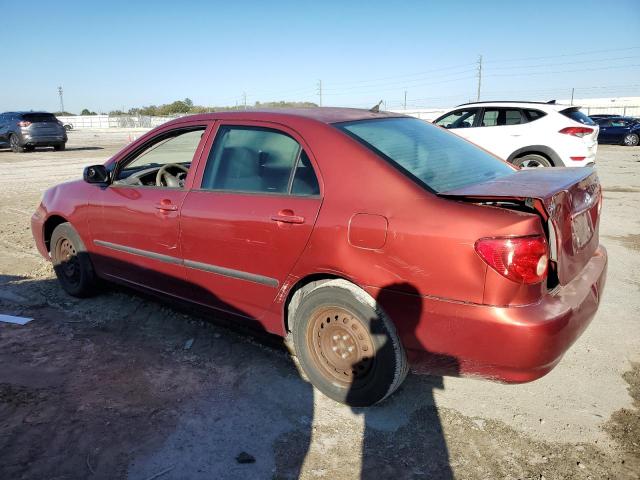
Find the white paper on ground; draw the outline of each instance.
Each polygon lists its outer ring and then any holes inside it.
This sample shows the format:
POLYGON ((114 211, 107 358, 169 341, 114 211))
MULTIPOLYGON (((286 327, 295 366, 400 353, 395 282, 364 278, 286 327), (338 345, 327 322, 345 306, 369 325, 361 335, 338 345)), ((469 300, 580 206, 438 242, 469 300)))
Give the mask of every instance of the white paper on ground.
POLYGON ((20 317, 2 314, 0 314, 0 322, 11 323, 20 325, 24 325, 34 319, 31 318, 21 317, 20 317))

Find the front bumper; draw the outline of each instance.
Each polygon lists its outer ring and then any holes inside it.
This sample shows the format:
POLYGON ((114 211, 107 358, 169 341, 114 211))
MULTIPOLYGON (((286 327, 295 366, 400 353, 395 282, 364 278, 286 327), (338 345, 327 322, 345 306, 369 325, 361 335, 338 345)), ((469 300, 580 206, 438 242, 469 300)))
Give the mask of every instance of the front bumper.
POLYGON ((563 355, 584 331, 596 313, 605 284, 607 268, 607 253, 604 247, 600 246, 582 272, 568 284, 549 294, 536 304, 521 306, 490 306, 447 301, 423 296, 419 322, 409 327, 399 305, 409 305, 399 297, 387 306, 383 305, 394 321, 407 351, 412 370, 419 373, 465 375, 475 375, 511 383, 532 381, 545 375, 559 362, 563 355))
POLYGON ((46 214, 47 213, 41 203, 31 218, 31 228, 36 246, 39 252, 44 258, 48 260, 50 259, 48 247, 45 242, 44 233, 44 226, 46 214))

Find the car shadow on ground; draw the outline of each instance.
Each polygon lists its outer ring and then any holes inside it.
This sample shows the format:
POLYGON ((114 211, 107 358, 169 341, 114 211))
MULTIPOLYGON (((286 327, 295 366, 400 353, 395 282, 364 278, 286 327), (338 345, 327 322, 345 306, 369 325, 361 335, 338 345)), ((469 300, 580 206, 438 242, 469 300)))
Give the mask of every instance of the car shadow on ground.
MULTIPOLYGON (((104 148, 95 146, 91 147, 67 147, 61 152, 68 151, 85 151, 104 150, 104 148)), ((30 153, 34 153, 46 151, 55 151, 53 147, 36 147, 36 149, 23 152, 20 152, 26 154, 30 153)), ((0 147, 0 152, 11 152, 11 149, 8 147, 0 147)))
POLYGON ((38 478, 43 475, 106 478, 122 477, 146 479, 166 470, 161 478, 296 478, 322 467, 349 474, 334 478, 412 478, 423 475, 433 478, 452 478, 447 449, 432 392, 442 388, 442 377, 410 376, 398 392, 377 406, 353 410, 325 398, 302 379, 278 339, 261 331, 252 336, 218 326, 219 318, 212 324, 182 306, 175 307, 121 287, 107 287, 103 295, 80 301, 64 294, 53 279, 35 280, 0 275, 0 312, 34 317, 34 321, 24 326, 0 324, 0 411, 3 434, 0 438, 0 478, 38 478), (324 431, 323 417, 334 412, 346 418, 343 430, 324 431), (355 437, 356 450, 339 448, 360 418, 365 429, 355 437), (347 471, 334 463, 346 452, 354 456, 347 471), (321 455, 324 443, 336 443, 331 459, 321 455))

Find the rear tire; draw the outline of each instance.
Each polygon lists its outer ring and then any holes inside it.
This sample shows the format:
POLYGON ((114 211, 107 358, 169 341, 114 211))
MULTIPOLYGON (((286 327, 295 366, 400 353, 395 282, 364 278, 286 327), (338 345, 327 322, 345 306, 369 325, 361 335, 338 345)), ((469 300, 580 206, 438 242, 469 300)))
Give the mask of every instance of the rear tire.
POLYGON ((63 289, 69 294, 76 297, 86 297, 94 294, 97 281, 91 261, 84 245, 75 229, 66 221, 60 224, 53 230, 50 241, 51 258, 56 275, 63 289))
POLYGON ((551 167, 554 165, 545 157, 541 155, 535 154, 528 154, 521 157, 519 157, 513 160, 513 165, 523 168, 551 167))
POLYGON ((391 395, 402 383, 409 371, 405 352, 393 324, 374 299, 358 287, 344 280, 337 279, 305 288, 300 292, 301 296, 293 318, 293 343, 300 366, 315 387, 327 396, 339 402, 358 407, 373 405, 391 395))
POLYGON ((35 150, 35 146, 31 145, 29 146, 25 146, 25 151, 30 152, 36 151, 35 150))
POLYGON ((54 150, 57 151, 61 151, 65 150, 66 146, 66 143, 62 143, 54 145, 54 150))
POLYGON ((25 151, 25 147, 24 147, 20 145, 20 141, 17 135, 13 134, 11 134, 9 138, 9 142, 11 149, 14 153, 22 153, 25 151))
POLYGON ((640 142, 640 138, 638 134, 628 134, 624 137, 623 142, 624 146, 637 146, 640 142))

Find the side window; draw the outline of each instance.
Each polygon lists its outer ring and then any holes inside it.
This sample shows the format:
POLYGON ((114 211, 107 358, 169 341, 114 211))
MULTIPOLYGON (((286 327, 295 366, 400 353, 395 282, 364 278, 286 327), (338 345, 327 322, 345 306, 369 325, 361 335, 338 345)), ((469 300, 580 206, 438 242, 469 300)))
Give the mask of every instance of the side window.
POLYGON ((614 127, 626 127, 627 125, 627 123, 622 119, 613 119, 615 120, 611 120, 611 126, 614 127))
MULTIPOLYGON (((291 175, 300 155, 301 147, 293 138, 275 130, 260 127, 224 126, 219 129, 205 168, 201 188, 207 189, 250 192, 289 193, 291 175)), ((299 189, 303 189, 303 173, 298 178, 299 189)))
POLYGON ((526 120, 519 109, 505 109, 505 125, 516 125, 526 123, 526 120))
POLYGON ((188 169, 206 127, 199 127, 193 129, 181 130, 162 137, 148 146, 125 165, 121 172, 121 178, 131 172, 150 168, 161 167, 168 164, 174 164, 181 165, 188 169))
POLYGON ((534 121, 546 115, 545 112, 539 111, 541 110, 529 109, 524 110, 524 111, 530 122, 534 121))
POLYGON ((468 128, 473 126, 478 109, 464 109, 455 111, 433 122, 437 125, 448 129, 461 128, 468 128))
POLYGON ((516 125, 526 123, 526 119, 524 119, 520 110, 518 109, 496 108, 486 108, 484 110, 481 125, 486 127, 493 126, 501 126, 516 125))
POLYGON ((318 195, 320 194, 319 184, 311 162, 305 151, 301 151, 298 163, 295 172, 291 192, 294 195, 301 195, 305 196, 318 195))
POLYGON ((483 127, 498 126, 498 109, 490 109, 488 108, 484 110, 481 125, 483 127))
POLYGON ((162 134, 151 140, 151 143, 145 145, 143 149, 127 159, 125 164, 117 169, 116 178, 113 184, 123 186, 139 186, 173 188, 183 188, 195 153, 205 130, 204 126, 178 130, 162 134))

